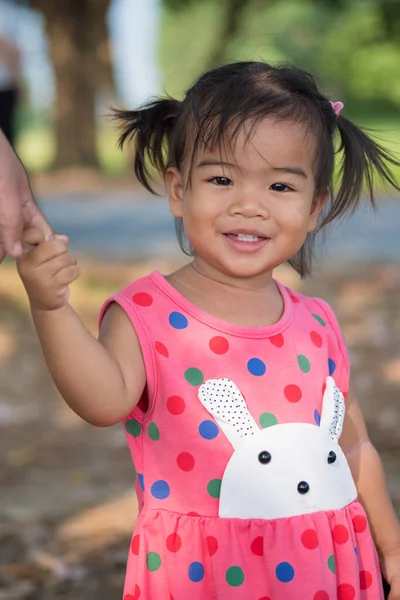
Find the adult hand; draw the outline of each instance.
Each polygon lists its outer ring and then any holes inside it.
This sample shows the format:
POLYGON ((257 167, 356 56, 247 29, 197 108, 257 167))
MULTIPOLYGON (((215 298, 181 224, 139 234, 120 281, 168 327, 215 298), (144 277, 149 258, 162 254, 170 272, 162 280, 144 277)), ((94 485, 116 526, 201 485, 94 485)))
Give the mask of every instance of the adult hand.
POLYGON ((0 131, 0 263, 7 254, 17 258, 22 252, 22 231, 28 227, 35 227, 41 230, 45 237, 50 237, 52 233, 51 227, 34 202, 26 171, 1 130, 0 131))

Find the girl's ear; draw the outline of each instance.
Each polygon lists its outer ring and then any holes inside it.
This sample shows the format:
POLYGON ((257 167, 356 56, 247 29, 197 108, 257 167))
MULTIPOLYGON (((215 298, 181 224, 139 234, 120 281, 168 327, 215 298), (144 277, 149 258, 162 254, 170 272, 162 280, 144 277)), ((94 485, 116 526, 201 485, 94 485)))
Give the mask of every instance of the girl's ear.
POLYGON ((177 218, 181 218, 183 215, 183 180, 181 172, 175 167, 169 167, 165 174, 165 181, 169 197, 169 202, 171 211, 173 215, 177 218))
POLYGON ((309 220, 308 229, 308 233, 314 231, 317 226, 320 213, 323 208, 328 201, 330 196, 330 189, 326 187, 326 190, 314 196, 309 220))

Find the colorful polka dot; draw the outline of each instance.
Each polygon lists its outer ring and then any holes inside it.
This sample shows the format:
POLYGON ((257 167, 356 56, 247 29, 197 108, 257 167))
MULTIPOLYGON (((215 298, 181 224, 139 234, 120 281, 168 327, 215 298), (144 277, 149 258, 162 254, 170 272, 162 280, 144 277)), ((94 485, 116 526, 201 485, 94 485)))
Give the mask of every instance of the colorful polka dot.
POLYGON ((284 338, 282 334, 278 334, 269 338, 271 343, 276 347, 279 348, 283 347, 284 343, 284 338))
POLYGON ((361 570, 359 576, 360 574, 360 588, 361 590, 365 590, 369 588, 372 584, 373 578, 371 573, 367 571, 363 570, 361 570))
POLYGON ((260 359, 258 358, 252 358, 248 361, 247 366, 248 370, 252 375, 257 376, 261 376, 265 374, 266 370, 266 366, 264 362, 260 359))
POLYGON ((278 422, 276 416, 271 413, 262 413, 259 418, 259 422, 262 428, 266 428, 277 424, 278 422))
POLYGON ((143 492, 145 491, 144 484, 144 477, 142 473, 139 473, 137 474, 140 487, 143 492))
POLYGON ((323 344, 323 341, 322 336, 315 331, 314 330, 310 332, 310 337, 311 341, 317 348, 321 348, 323 344))
POLYGON ((340 584, 337 589, 337 600, 354 600, 356 593, 355 588, 350 584, 340 584))
POLYGON ((295 573, 295 572, 291 564, 287 562, 281 562, 276 568, 276 576, 278 580, 284 583, 287 583, 293 580, 295 573))
POLYGON ((166 347, 163 343, 157 341, 155 344, 156 351, 163 356, 167 358, 169 357, 168 349, 166 347))
POLYGON ((335 559, 334 555, 330 555, 328 559, 328 566, 332 573, 336 574, 336 568, 335 559))
POLYGON ((157 480, 151 487, 151 492, 152 496, 160 500, 166 499, 169 496, 170 492, 170 488, 167 482, 163 480, 157 480))
POLYGON ((125 424, 125 428, 128 434, 129 434, 136 438, 141 434, 141 429, 142 431, 141 424, 135 419, 128 419, 125 424))
POLYGON ((296 385, 294 384, 289 384, 291 385, 287 385, 284 389, 284 394, 286 398, 289 402, 295 403, 300 401, 302 397, 302 392, 300 388, 296 385))
POLYGON ((349 532, 347 528, 343 525, 336 525, 333 530, 332 533, 333 538, 336 543, 341 545, 347 542, 349 538, 349 532))
POLYGON ((312 314, 312 315, 321 325, 325 327, 326 325, 326 323, 320 316, 316 314, 312 314))
POLYGON ((216 499, 220 497, 220 493, 221 485, 222 481, 219 479, 214 479, 209 482, 207 486, 207 490, 210 496, 216 499))
POLYGON ((218 542, 216 538, 212 536, 207 536, 206 540, 208 552, 210 556, 211 556, 215 555, 218 550, 218 542))
POLYGON ((177 396, 170 396, 169 398, 168 396, 166 403, 167 409, 171 414, 175 415, 179 415, 183 413, 185 409, 185 403, 183 399, 181 397, 177 396))
POLYGON ((314 420, 317 426, 320 426, 321 418, 321 416, 318 410, 316 408, 314 411, 314 420))
POLYGON ((255 538, 251 544, 251 549, 252 553, 258 556, 263 556, 264 552, 264 544, 263 537, 259 536, 255 538))
POLYGON ((306 549, 312 550, 317 548, 319 544, 317 535, 315 530, 311 529, 308 529, 303 532, 301 536, 301 541, 303 545, 306 549))
POLYGON ((209 346, 212 352, 219 355, 225 354, 228 351, 229 347, 229 343, 227 339, 221 336, 217 336, 212 338, 209 342, 209 346))
POLYGON ((237 587, 243 584, 245 578, 243 570, 238 566, 232 566, 227 570, 226 575, 226 579, 227 583, 233 587, 237 587))
POLYGON ((336 364, 334 360, 330 358, 328 359, 328 363, 329 375, 331 376, 333 375, 336 369, 336 364))
POLYGON ((180 536, 176 533, 172 533, 167 537, 166 542, 166 546, 169 551, 174 553, 178 551, 181 547, 182 545, 182 541, 180 536))
POLYGON ((148 429, 148 434, 151 440, 152 439, 154 441, 158 441, 160 438, 160 433, 158 428, 156 424, 152 422, 152 423, 149 424, 148 429))
POLYGON ((356 533, 360 533, 364 532, 367 528, 367 521, 365 517, 361 515, 358 515, 353 518, 352 522, 353 522, 354 529, 356 533))
POLYGON ((152 305, 153 301, 153 298, 147 293, 141 292, 137 292, 139 293, 134 294, 132 298, 133 302, 138 305, 143 307, 147 307, 152 305))
POLYGON ((316 592, 313 597, 313 600, 330 600, 329 596, 327 592, 323 590, 320 590, 316 592))
POLYGON ((299 355, 297 358, 298 362, 300 368, 303 373, 307 373, 310 371, 311 367, 310 363, 307 357, 303 355, 299 355))
POLYGON ((135 588, 135 593, 133 596, 132 594, 124 595, 124 600, 139 600, 141 592, 141 591, 138 585, 136 583, 135 588))
POLYGON ((188 369, 187 369, 184 374, 185 378, 188 382, 190 384, 194 386, 198 386, 202 384, 204 379, 203 373, 197 368, 193 367, 188 369))
POLYGON ((146 562, 148 570, 152 572, 156 571, 161 565, 161 559, 160 555, 155 552, 148 552, 147 556, 146 557, 146 562))
POLYGON ((179 330, 184 329, 188 326, 188 320, 185 315, 179 312, 173 311, 169 316, 169 322, 172 327, 179 330))
POLYGON ((140 537, 139 535, 135 535, 132 539, 131 544, 131 550, 134 555, 138 555, 139 554, 140 542, 140 537))
POLYGON ((189 566, 189 579, 193 582, 201 582, 204 577, 204 567, 202 563, 198 562, 192 562, 189 566))
POLYGON ((300 301, 298 297, 294 295, 292 295, 290 296, 294 304, 295 303, 300 303, 300 301))
POLYGON ((209 440, 213 439, 218 436, 219 430, 219 429, 215 422, 214 422, 210 420, 206 420, 201 423, 200 422, 199 431, 200 435, 205 439, 209 440))
POLYGON ((178 467, 183 471, 188 472, 192 470, 193 470, 195 463, 194 457, 189 453, 185 452, 183 452, 178 455, 177 460, 178 467))

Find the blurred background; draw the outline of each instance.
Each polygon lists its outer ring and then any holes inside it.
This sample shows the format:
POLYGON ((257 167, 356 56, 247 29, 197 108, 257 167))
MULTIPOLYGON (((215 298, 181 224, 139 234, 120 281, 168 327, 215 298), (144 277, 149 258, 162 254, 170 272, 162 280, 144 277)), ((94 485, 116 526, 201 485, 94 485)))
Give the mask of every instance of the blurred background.
MULTIPOLYGON (((0 0, 0 97, 3 126, 30 173, 35 196, 55 229, 69 235, 72 252, 78 257, 83 275, 72 287, 71 302, 92 331, 96 334, 98 312, 105 298, 130 281, 156 268, 166 273, 186 261, 175 240, 173 223, 164 197, 152 198, 140 188, 131 171, 132 153, 120 154, 116 146, 118 132, 109 117, 110 106, 133 107, 161 92, 181 98, 185 90, 205 68, 237 60, 289 61, 315 74, 331 99, 345 102, 344 114, 359 124, 374 129, 382 144, 399 156, 400 131, 400 3, 396 0, 101 0, 40 0, 22 1, 0 0)), ((133 490, 135 476, 121 427, 97 429, 84 423, 67 408, 49 380, 30 320, 27 303, 11 259, 0 267, 0 520, 0 600, 107 599, 121 597, 126 557, 137 510, 133 490)), ((336 226, 321 248, 312 279, 301 281, 286 266, 278 270, 277 277, 300 291, 325 298, 335 308, 350 350, 352 377, 373 439, 383 459, 393 501, 400 512, 400 408, 400 269, 400 201, 378 184, 378 211, 374 214, 365 202, 353 217, 336 226)))

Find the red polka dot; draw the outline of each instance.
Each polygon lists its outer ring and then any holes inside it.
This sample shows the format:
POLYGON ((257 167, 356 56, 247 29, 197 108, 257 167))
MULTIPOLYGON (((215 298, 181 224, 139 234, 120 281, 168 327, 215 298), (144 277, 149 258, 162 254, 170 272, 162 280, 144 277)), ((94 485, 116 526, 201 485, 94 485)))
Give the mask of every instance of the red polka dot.
POLYGON ((292 384, 286 386, 284 390, 284 394, 287 400, 293 403, 295 403, 301 400, 302 396, 302 392, 300 388, 296 385, 292 384))
POLYGON ((194 458, 191 454, 184 452, 180 454, 179 454, 177 458, 177 463, 180 469, 187 472, 190 471, 194 468, 195 463, 194 458))
POLYGON ((132 298, 133 302, 138 305, 141 306, 146 307, 152 305, 153 301, 153 298, 147 293, 141 292, 137 292, 139 293, 134 294, 132 298))
POLYGON ((293 302, 296 303, 300 303, 300 302, 299 298, 293 295, 290 296, 293 302))
POLYGON ((365 531, 367 527, 367 522, 365 517, 361 515, 358 515, 352 519, 353 523, 354 529, 356 533, 361 533, 365 531))
POLYGON ((176 552, 180 549, 182 545, 182 541, 179 535, 175 533, 172 533, 167 537, 166 542, 167 549, 171 552, 176 552))
POLYGON ((326 591, 320 590, 321 591, 316 592, 313 597, 313 600, 330 600, 328 593, 326 591))
POLYGON ((160 342, 157 341, 155 344, 156 351, 160 354, 167 358, 169 357, 169 354, 167 349, 165 345, 160 342))
POLYGON ((372 584, 373 578, 371 573, 367 571, 360 571, 360 588, 361 590, 365 590, 369 588, 372 584))
POLYGON ((263 541, 263 537, 259 536, 255 538, 251 544, 251 550, 255 555, 259 556, 263 556, 264 552, 263 541))
POLYGON ((139 600, 141 592, 139 586, 137 585, 135 585, 135 593, 134 595, 130 594, 124 596, 124 600, 139 600))
POLYGON ((271 343, 275 346, 279 348, 281 348, 284 344, 284 338, 282 334, 278 334, 269 338, 271 343))
POLYGON ((310 333, 310 337, 311 341, 316 347, 321 348, 323 344, 323 340, 320 334, 319 334, 315 331, 311 331, 310 333))
POLYGON ((216 538, 212 536, 207 536, 206 541, 209 554, 211 556, 215 555, 218 549, 218 542, 216 538))
POLYGON ((263 597, 258 600, 271 600, 270 597, 263 597))
POLYGON ((132 539, 131 544, 131 550, 133 554, 138 555, 139 553, 140 536, 139 535, 135 535, 132 539))
POLYGON ((326 383, 325 381, 322 387, 322 396, 323 396, 326 390, 326 383))
POLYGON ((186 514, 189 516, 199 516, 199 513, 198 513, 194 511, 191 511, 186 514))
POLYGON ((167 399, 166 404, 167 408, 170 413, 174 415, 178 415, 182 413, 185 409, 185 403, 183 399, 181 397, 177 396, 171 396, 167 399))
POLYGON ((209 346, 212 351, 216 354, 220 355, 224 354, 228 351, 229 347, 229 343, 227 339, 221 336, 217 336, 212 338, 209 342, 209 346))
POLYGON ((356 592, 355 593, 355 588, 350 584, 342 584, 338 586, 337 591, 337 600, 354 600, 356 592))
POLYGON ((334 541, 338 544, 343 544, 347 542, 349 538, 349 532, 347 528, 343 525, 339 525, 335 526, 332 532, 333 537, 334 541))
POLYGON ((304 547, 311 550, 317 548, 319 543, 318 538, 316 532, 312 529, 308 529, 303 532, 301 536, 301 541, 304 547))

